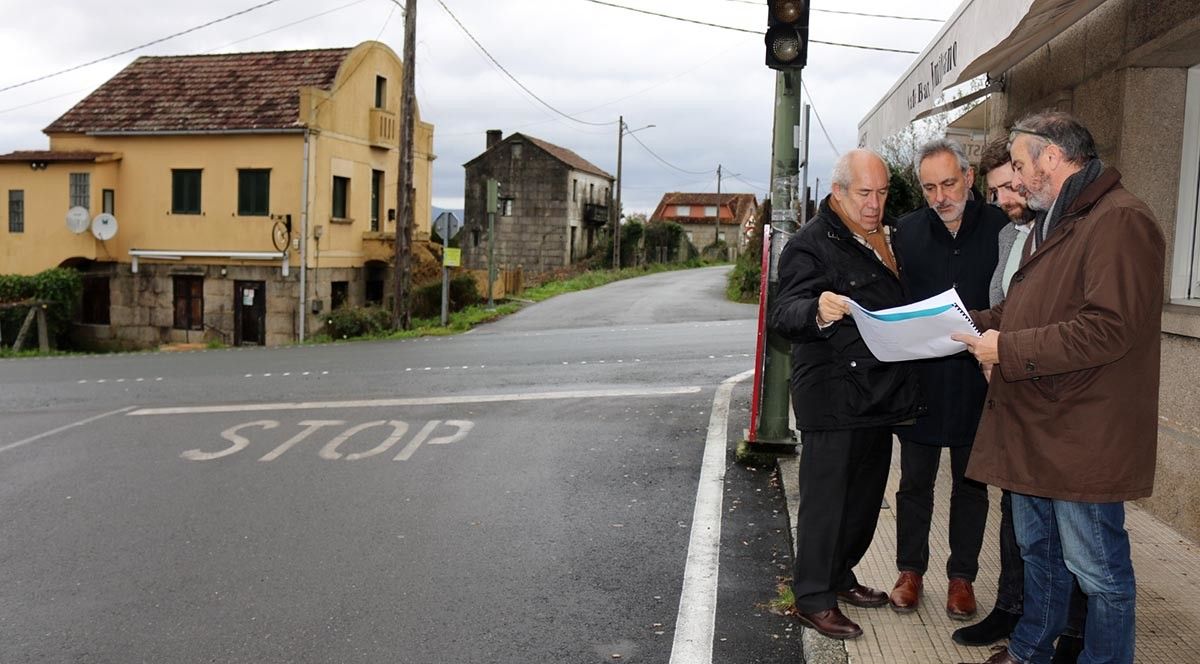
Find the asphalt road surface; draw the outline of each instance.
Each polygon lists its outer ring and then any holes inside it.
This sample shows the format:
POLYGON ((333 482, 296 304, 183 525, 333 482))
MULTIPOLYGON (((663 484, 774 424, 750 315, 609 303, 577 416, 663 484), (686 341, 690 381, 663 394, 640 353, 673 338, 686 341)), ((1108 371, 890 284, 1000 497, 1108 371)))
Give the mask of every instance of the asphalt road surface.
POLYGON ((789 564, 786 518, 773 469, 736 466, 728 454, 746 423, 750 381, 741 375, 753 367, 756 307, 723 300, 725 267, 654 275, 555 298, 465 335, 395 342, 0 361, 0 508, 5 516, 0 548, 0 662, 401 662, 406 663, 793 662, 799 651, 798 629, 762 608, 789 564))

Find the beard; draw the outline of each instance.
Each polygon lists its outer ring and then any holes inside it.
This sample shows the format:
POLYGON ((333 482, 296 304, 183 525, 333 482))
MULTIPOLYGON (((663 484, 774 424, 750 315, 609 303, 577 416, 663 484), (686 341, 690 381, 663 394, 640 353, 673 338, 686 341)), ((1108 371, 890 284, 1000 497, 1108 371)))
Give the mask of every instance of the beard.
POLYGON ((933 209, 944 223, 950 223, 955 221, 961 219, 964 213, 966 204, 966 199, 959 203, 952 203, 941 209, 935 208, 933 209))
POLYGON ((1029 215, 1029 209, 1024 205, 1016 203, 1007 203, 1001 206, 1004 211, 1010 220, 1019 224, 1025 222, 1029 215))
POLYGON ((1034 210, 1043 211, 1048 210, 1057 196, 1051 193, 1049 179, 1045 171, 1035 168, 1028 186, 1023 185, 1023 191, 1028 207, 1034 210))

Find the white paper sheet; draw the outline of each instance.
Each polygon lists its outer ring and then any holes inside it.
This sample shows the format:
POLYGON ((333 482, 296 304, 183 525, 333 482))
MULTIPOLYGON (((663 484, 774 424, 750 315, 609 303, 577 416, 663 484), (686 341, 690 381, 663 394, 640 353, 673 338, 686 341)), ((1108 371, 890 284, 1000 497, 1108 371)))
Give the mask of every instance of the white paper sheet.
POLYGON ((959 333, 980 336, 956 291, 952 288, 944 292, 916 303, 877 311, 868 311, 847 297, 855 324, 868 347, 878 360, 887 362, 942 357, 966 351, 966 345, 951 339, 951 334, 959 333))

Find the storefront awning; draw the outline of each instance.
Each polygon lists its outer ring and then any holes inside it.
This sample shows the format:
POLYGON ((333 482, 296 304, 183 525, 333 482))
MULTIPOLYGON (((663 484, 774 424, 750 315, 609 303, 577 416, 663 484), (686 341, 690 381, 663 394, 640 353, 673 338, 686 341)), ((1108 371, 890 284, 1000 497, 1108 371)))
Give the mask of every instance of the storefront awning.
POLYGON ((878 150, 885 139, 897 133, 914 120, 929 113, 947 89, 986 73, 995 79, 1101 5, 1106 0, 965 0, 905 74, 859 124, 859 145, 878 150))

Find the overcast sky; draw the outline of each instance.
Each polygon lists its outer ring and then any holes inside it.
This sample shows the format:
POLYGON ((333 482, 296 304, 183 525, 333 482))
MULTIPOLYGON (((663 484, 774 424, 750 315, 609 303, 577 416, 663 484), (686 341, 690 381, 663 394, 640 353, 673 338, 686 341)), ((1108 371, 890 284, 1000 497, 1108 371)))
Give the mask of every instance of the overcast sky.
MULTIPOLYGON (((722 190, 765 194, 769 174, 775 74, 763 65, 764 47, 761 35, 714 28, 640 14, 580 0, 442 0, 483 46, 519 81, 559 111, 599 127, 566 119, 533 100, 491 63, 435 0, 419 0, 416 61, 417 96, 423 119, 435 125, 434 205, 461 208, 464 164, 484 150, 485 130, 520 131, 568 148, 615 175, 617 156, 617 117, 623 114, 631 129, 656 124, 636 134, 663 162, 627 136, 623 155, 625 212, 651 212, 666 191, 716 191, 716 165, 724 167, 722 190)), ((184 35, 52 78, 0 92, 0 154, 22 149, 46 149, 48 140, 41 130, 138 56, 342 47, 378 38, 402 54, 403 14, 392 0, 278 0, 272 4, 184 35)), ((0 89, 120 52, 258 5, 266 0, 55 0, 48 2, 0 0, 0 89)), ((914 61, 912 55, 812 44, 804 76, 813 104, 830 135, 828 141, 814 119, 811 146, 812 180, 819 179, 825 194, 835 153, 855 147, 858 123, 914 61)), ((818 40, 921 51, 942 26, 938 23, 826 13, 821 9, 947 19, 961 0, 814 0, 810 36, 818 40)), ((651 11, 756 31, 766 29, 766 6, 753 0, 605 0, 651 11)))

